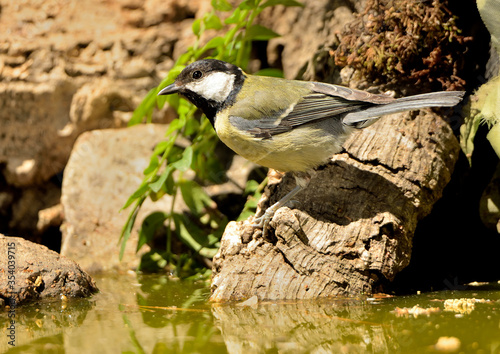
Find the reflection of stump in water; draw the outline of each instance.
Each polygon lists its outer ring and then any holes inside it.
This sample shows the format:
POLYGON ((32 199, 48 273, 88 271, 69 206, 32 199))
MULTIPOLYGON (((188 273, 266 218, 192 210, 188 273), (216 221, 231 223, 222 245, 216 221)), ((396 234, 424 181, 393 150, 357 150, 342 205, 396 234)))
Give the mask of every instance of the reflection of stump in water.
MULTIPOLYGON (((306 190, 298 193, 298 209, 281 208, 272 220, 268 241, 262 238, 260 229, 248 238, 248 222, 229 223, 222 240, 220 251, 214 259, 214 274, 212 284, 212 301, 242 300, 255 295, 260 299, 302 299, 366 293, 381 290, 385 281, 391 281, 410 261, 413 234, 418 221, 429 213, 450 179, 459 151, 459 145, 447 123, 429 111, 423 111, 419 114, 409 113, 384 117, 376 124, 353 135, 345 145, 346 152, 335 156, 330 164, 317 173, 306 190)), ((280 184, 270 186, 270 198, 261 202, 262 209, 275 202, 294 186, 293 178, 286 176, 280 184)))
POLYGON ((311 302, 286 304, 263 304, 257 309, 228 306, 213 306, 212 311, 229 352, 240 353, 262 353, 273 349, 281 353, 298 353, 321 352, 337 353, 346 352, 387 352, 398 348, 397 344, 392 342, 391 326, 380 322, 380 312, 377 313, 376 322, 371 321, 376 310, 373 306, 358 300, 351 301, 337 301, 330 303, 311 302))

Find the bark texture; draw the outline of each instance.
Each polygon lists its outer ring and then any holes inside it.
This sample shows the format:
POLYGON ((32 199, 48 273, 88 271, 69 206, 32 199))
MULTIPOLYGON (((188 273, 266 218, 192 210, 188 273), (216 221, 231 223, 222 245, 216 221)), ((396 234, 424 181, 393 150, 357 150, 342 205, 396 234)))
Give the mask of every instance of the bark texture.
MULTIPOLYGON (((418 221, 430 213, 434 203, 441 197, 443 189, 449 181, 459 152, 459 145, 448 124, 438 115, 430 111, 423 111, 386 116, 372 126, 354 134, 345 145, 345 152, 334 156, 326 167, 318 169, 308 188, 298 194, 294 208, 282 207, 274 217, 266 240, 260 230, 251 229, 251 220, 230 223, 224 233, 220 250, 214 259, 211 300, 219 302, 245 299, 255 295, 260 299, 306 299, 344 295, 368 294, 383 289, 383 285, 409 264, 413 235, 418 221)), ((295 186, 294 178, 286 175, 279 183, 271 184, 260 203, 261 210, 267 208, 295 186)))

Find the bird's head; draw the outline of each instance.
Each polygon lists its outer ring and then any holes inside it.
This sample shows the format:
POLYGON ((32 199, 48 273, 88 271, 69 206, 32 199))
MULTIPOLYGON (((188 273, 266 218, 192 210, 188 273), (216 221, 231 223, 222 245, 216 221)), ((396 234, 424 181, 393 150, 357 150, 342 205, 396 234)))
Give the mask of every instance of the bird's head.
POLYGON ((194 62, 183 69, 176 79, 175 82, 161 90, 157 95, 167 95, 177 93, 185 97, 204 112, 212 122, 217 112, 224 107, 231 104, 243 84, 245 75, 241 69, 234 65, 219 60, 211 59, 207 59, 194 62))

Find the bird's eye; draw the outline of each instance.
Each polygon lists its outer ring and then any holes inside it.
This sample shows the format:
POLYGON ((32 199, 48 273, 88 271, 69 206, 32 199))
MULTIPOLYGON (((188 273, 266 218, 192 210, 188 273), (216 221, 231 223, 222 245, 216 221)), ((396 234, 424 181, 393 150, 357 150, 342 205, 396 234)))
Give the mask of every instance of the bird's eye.
POLYGON ((194 71, 192 74, 192 76, 194 79, 198 79, 201 78, 203 74, 202 73, 201 71, 197 70, 198 71, 194 71))

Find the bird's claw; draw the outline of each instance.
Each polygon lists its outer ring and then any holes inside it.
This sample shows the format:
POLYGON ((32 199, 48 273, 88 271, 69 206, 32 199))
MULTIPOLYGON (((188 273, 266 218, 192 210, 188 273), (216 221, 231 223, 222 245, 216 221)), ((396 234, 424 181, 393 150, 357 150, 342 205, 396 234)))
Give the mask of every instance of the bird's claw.
POLYGON ((266 210, 263 215, 254 219, 254 224, 253 222, 252 227, 262 229, 264 239, 267 235, 267 228, 275 213, 280 206, 278 202, 267 209, 266 210))

